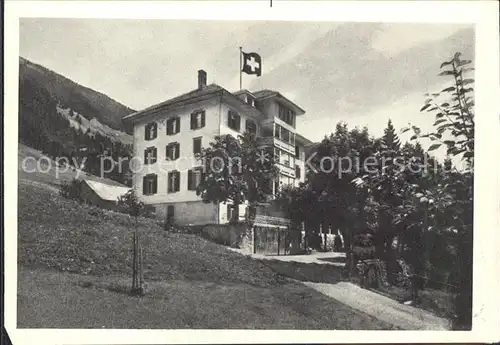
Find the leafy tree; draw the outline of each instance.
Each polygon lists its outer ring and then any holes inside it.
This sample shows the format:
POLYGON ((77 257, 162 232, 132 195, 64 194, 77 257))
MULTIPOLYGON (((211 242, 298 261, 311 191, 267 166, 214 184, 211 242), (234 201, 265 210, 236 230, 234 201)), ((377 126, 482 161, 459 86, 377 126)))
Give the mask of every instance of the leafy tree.
POLYGON ((132 189, 127 192, 127 193, 123 195, 118 198, 118 205, 119 209, 123 212, 135 217, 141 216, 145 214, 146 209, 144 204, 138 197, 135 191, 132 189))
POLYGON ((474 174, 473 170, 474 148, 474 105, 473 90, 474 78, 464 76, 474 68, 466 67, 471 64, 471 60, 463 60, 460 53, 456 53, 452 59, 441 64, 441 76, 451 76, 453 81, 450 86, 426 100, 426 104, 422 107, 422 111, 434 112, 436 119, 434 132, 428 133, 428 138, 435 142, 428 150, 436 148, 443 144, 447 146, 447 153, 452 156, 460 156, 467 164, 467 168, 463 171, 453 171, 447 174, 444 183, 435 192, 436 198, 441 205, 439 211, 444 212, 444 216, 458 237, 458 253, 460 271, 459 276, 459 293, 455 303, 457 317, 455 327, 460 328, 470 329, 472 322, 472 284, 473 192, 473 184, 474 174), (435 101, 440 96, 446 97, 446 102, 439 104, 435 101), (442 140, 445 135, 449 135, 449 140, 442 140))
MULTIPOLYGON (((275 202, 280 209, 284 211, 285 215, 291 222, 292 229, 298 234, 302 229, 302 224, 313 224, 317 216, 318 204, 316 195, 312 189, 310 184, 302 183, 298 187, 290 185, 283 186, 276 195, 275 202)), ((305 251, 307 243, 307 238, 312 234, 307 231, 311 229, 305 226, 305 237, 303 245, 305 251)))
POLYGON ((426 94, 427 98, 424 105, 420 110, 435 113, 435 120, 434 124, 435 130, 429 133, 423 134, 420 128, 414 126, 403 129, 403 132, 413 130, 414 132, 412 139, 423 138, 429 138, 433 143, 428 150, 432 151, 437 149, 443 145, 447 146, 447 154, 454 156, 461 155, 468 163, 472 164, 474 153, 474 99, 473 94, 474 90, 472 86, 474 78, 464 76, 475 69, 468 67, 472 60, 463 60, 460 58, 461 54, 457 52, 451 61, 446 61, 441 64, 441 69, 440 76, 451 76, 453 79, 452 84, 439 92, 431 94, 426 94), (445 140, 448 136, 450 140, 445 140))
POLYGON ((457 243, 457 256, 459 260, 456 266, 459 267, 458 277, 459 293, 455 303, 455 311, 457 315, 454 327, 462 329, 470 329, 472 322, 472 270, 473 206, 473 185, 474 173, 473 169, 474 149, 474 105, 473 90, 474 79, 465 75, 474 69, 466 66, 471 65, 471 60, 463 60, 460 53, 456 53, 451 60, 443 62, 440 66, 442 70, 439 75, 452 77, 451 85, 440 92, 429 95, 420 111, 433 112, 435 115, 434 130, 424 135, 419 127, 413 126, 403 129, 403 131, 413 130, 414 134, 411 139, 428 138, 432 143, 428 150, 433 151, 444 145, 447 150, 447 154, 452 157, 460 157, 467 165, 465 170, 459 171, 452 167, 451 161, 445 162, 445 169, 440 175, 441 182, 433 189, 426 189, 425 193, 430 195, 437 205, 434 216, 438 224, 451 234, 457 243))
POLYGON ((309 221, 313 218, 316 205, 313 192, 309 185, 305 184, 302 184, 297 187, 290 185, 286 185, 281 188, 277 194, 275 201, 286 214, 287 218, 296 226, 298 226, 305 221, 309 221))
POLYGON ((140 241, 138 222, 138 217, 145 215, 146 209, 144 203, 140 201, 133 189, 118 198, 118 207, 124 212, 129 214, 135 218, 135 230, 133 240, 133 256, 132 279, 132 286, 131 293, 137 295, 144 295, 142 261, 142 247, 140 241))
POLYGON ((370 218, 371 212, 366 189, 358 189, 350 182, 355 178, 365 174, 366 167, 363 163, 367 157, 370 157, 378 144, 370 137, 366 128, 361 130, 356 128, 350 131, 345 123, 338 123, 333 134, 324 139, 317 147, 311 160, 311 167, 307 181, 312 200, 308 202, 314 207, 307 219, 307 229, 317 229, 321 221, 325 227, 330 225, 341 231, 345 242, 347 254, 347 272, 351 273, 353 268, 352 247, 352 239, 356 233, 364 232, 373 225, 373 219, 370 218))
POLYGON ((241 203, 248 202, 252 208, 258 203, 266 200, 266 195, 270 194, 270 183, 274 180, 278 173, 272 148, 264 145, 252 133, 245 133, 237 138, 229 135, 216 136, 207 148, 203 148, 198 158, 203 167, 204 178, 197 188, 197 192, 204 202, 218 204, 222 202, 232 202, 236 210, 241 203))

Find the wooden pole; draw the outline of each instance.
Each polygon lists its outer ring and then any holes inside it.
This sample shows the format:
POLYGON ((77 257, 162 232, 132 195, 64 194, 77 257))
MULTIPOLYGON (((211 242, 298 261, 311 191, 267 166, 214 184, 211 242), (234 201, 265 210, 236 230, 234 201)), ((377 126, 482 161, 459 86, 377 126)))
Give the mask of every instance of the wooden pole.
POLYGON ((253 254, 256 254, 256 234, 257 228, 254 224, 253 229, 253 254))
POLYGON ((139 287, 138 291, 142 296, 143 292, 143 249, 142 247, 139 243, 139 287))
POLYGON ((134 231, 133 236, 133 257, 132 276, 132 292, 134 292, 136 288, 136 265, 136 235, 134 231))
POLYGON ((282 229, 278 228, 278 248, 277 253, 279 257, 280 254, 280 242, 281 230, 282 229))
POLYGON ((242 47, 241 46, 239 47, 240 51, 240 67, 239 71, 240 75, 240 90, 242 90, 242 63, 243 63, 242 59, 243 55, 242 51, 242 47))

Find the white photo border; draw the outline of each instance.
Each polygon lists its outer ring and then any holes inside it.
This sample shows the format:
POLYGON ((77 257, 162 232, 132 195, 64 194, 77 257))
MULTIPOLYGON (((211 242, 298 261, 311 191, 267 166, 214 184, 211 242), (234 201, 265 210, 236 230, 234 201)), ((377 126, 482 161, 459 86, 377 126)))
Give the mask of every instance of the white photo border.
POLYGON ((374 1, 274 1, 271 8, 268 1, 171 1, 29 1, 7 0, 5 4, 4 71, 5 98, 4 111, 4 153, 5 199, 7 203, 4 209, 5 233, 5 325, 13 344, 130 344, 203 343, 208 344, 247 343, 336 343, 461 342, 491 342, 500 340, 498 328, 499 313, 500 269, 500 225, 498 219, 500 203, 499 194, 500 190, 498 162, 494 161, 499 149, 498 140, 500 128, 499 109, 500 89, 499 74, 498 7, 496 1, 388 1, 384 2, 374 1), (19 17, 82 18, 187 19, 239 20, 336 21, 417 23, 474 23, 476 30, 475 80, 476 100, 476 140, 475 169, 477 170, 475 184, 474 237, 473 330, 469 331, 336 331, 202 330, 141 330, 17 329, 17 191, 18 95, 19 17))

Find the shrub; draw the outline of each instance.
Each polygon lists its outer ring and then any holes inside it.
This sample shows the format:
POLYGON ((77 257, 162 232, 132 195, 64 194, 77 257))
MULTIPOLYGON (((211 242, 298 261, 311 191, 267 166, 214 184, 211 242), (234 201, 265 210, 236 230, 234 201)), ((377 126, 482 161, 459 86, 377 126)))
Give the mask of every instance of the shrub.
POLYGON ((74 178, 73 179, 69 184, 65 181, 63 182, 59 191, 59 194, 64 197, 70 199, 81 201, 81 183, 83 182, 74 178))

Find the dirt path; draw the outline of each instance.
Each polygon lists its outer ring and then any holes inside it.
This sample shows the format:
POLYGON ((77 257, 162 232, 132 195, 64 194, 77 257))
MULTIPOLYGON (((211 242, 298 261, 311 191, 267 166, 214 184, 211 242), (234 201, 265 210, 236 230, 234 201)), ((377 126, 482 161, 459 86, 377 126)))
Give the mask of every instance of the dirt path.
POLYGON ((449 321, 438 317, 424 310, 405 305, 381 295, 359 287, 349 282, 342 282, 335 284, 330 284, 307 282, 302 282, 307 286, 312 288, 328 296, 353 308, 375 317, 380 320, 389 323, 406 330, 450 330, 449 321))
POLYGON ((339 267, 345 267, 345 253, 331 252, 315 252, 310 255, 277 255, 255 254, 249 254, 240 249, 232 248, 227 248, 244 255, 248 255, 255 259, 272 260, 277 260, 287 262, 312 263, 316 264, 331 265, 339 267))

